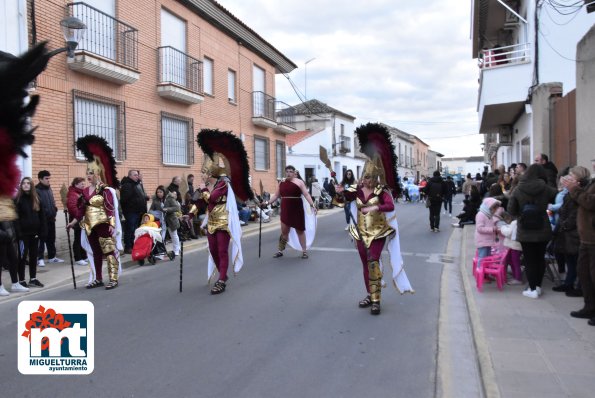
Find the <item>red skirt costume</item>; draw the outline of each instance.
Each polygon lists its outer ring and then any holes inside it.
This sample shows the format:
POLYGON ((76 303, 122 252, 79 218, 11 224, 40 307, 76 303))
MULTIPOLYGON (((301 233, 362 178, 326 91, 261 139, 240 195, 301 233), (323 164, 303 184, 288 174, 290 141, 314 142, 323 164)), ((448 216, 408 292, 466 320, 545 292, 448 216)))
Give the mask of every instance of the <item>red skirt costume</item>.
POLYGON ((299 186, 289 181, 283 180, 279 186, 279 191, 281 198, 281 222, 288 226, 297 230, 298 231, 305 231, 305 217, 302 200, 302 192, 299 186))

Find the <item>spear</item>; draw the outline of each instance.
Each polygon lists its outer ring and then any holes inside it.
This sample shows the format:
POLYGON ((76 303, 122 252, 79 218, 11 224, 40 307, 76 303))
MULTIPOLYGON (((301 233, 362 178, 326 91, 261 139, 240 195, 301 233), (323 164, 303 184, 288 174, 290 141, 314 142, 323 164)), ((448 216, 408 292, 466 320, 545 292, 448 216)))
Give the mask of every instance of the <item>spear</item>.
MULTIPOLYGON (((261 255, 261 243, 262 223, 262 215, 263 211, 261 206, 262 202, 259 205, 259 245, 258 256, 260 259, 261 255)), ((260 182, 260 194, 261 202, 264 198, 264 189, 263 184, 261 179, 260 182)))
POLYGON ((182 292, 183 288, 183 264, 184 248, 184 244, 182 240, 180 243, 181 244, 180 251, 180 273, 179 278, 180 276, 179 289, 180 293, 182 292))
MULTIPOLYGON (((69 223, 68 217, 67 202, 67 194, 68 190, 65 184, 63 182, 60 192, 61 201, 63 206, 63 210, 65 218, 65 224, 68 225, 69 223)), ((72 250, 70 234, 69 228, 66 228, 68 245, 70 261, 74 289, 77 289, 76 284, 74 269, 73 255, 72 250)))

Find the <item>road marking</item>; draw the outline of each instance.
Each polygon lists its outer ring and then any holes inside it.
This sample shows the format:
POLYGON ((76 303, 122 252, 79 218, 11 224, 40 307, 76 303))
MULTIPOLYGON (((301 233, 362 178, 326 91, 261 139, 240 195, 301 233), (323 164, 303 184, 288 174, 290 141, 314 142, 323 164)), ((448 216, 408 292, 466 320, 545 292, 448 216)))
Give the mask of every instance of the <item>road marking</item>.
MULTIPOLYGON (((407 257, 417 257, 426 258, 426 262, 431 263, 437 263, 442 264, 447 263, 451 263, 455 262, 459 258, 443 253, 421 253, 405 252, 401 252, 401 255, 407 257)), ((322 247, 310 247, 309 251, 341 252, 357 253, 357 249, 353 248, 344 248, 322 247)))

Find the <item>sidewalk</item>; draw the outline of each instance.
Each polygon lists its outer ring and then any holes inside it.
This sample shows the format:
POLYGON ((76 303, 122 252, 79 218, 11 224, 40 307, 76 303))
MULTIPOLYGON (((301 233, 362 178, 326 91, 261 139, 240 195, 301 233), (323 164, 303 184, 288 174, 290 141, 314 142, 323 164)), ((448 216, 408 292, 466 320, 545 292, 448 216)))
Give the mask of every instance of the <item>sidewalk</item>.
POLYGON ((453 231, 462 235, 460 270, 463 277, 464 287, 485 395, 489 398, 496 397, 587 397, 595 394, 595 327, 587 325, 587 320, 569 317, 570 311, 582 309, 583 298, 571 298, 552 290, 553 283, 545 277, 543 285, 543 296, 538 299, 526 298, 520 293, 525 289, 524 285, 505 286, 502 292, 498 290, 495 283, 485 284, 482 293, 477 291, 471 268, 475 250, 473 233, 476 228, 472 225, 453 231))
MULTIPOLYGON (((6 297, 0 297, 0 303, 10 300, 21 300, 32 294, 49 289, 68 286, 73 289, 72 275, 66 234, 63 225, 59 227, 58 222, 56 227, 57 241, 57 257, 64 259, 65 263, 54 263, 48 264, 46 261, 46 267, 37 267, 37 277, 44 284, 44 288, 30 288, 30 291, 25 293, 12 293, 6 297), (58 238, 59 237, 63 244, 58 245, 58 238)), ((74 270, 77 289, 84 289, 88 282, 89 270, 89 266, 84 266, 74 265, 74 270)), ((188 254, 190 252, 206 249, 207 243, 206 237, 202 237, 184 242, 184 253, 188 254)), ((243 237, 258 234, 259 228, 259 222, 251 222, 242 227, 243 237)), ((123 278, 125 278, 125 270, 134 267, 139 267, 138 263, 132 260, 131 255, 122 255, 123 278)), ((262 233, 271 229, 279 229, 280 216, 272 216, 270 223, 262 223, 262 233)), ((2 271, 2 283, 9 292, 11 283, 8 271, 2 271)), ((318 214, 319 219, 320 218, 343 209, 334 208, 329 210, 320 210, 318 214)), ((26 276, 28 281, 28 269, 26 269, 26 276)), ((145 265, 144 268, 150 268, 153 266, 145 265)), ((105 277, 105 261, 104 263, 104 279, 105 277)), ((167 250, 171 250, 170 243, 167 250)), ((159 266, 159 259, 156 265, 159 266)), ((178 261, 177 257, 174 261, 178 261)))

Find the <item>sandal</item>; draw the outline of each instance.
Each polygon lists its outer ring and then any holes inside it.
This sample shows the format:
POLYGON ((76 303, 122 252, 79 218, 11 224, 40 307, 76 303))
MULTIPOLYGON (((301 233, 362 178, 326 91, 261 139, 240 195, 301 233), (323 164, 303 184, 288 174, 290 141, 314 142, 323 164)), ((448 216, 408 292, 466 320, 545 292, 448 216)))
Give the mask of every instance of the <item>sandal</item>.
POLYGON ((224 292, 226 288, 226 284, 224 281, 218 280, 213 287, 210 292, 212 295, 219 294, 224 292))
POLYGON ((359 301, 358 305, 359 305, 360 308, 365 308, 370 306, 371 304, 372 306, 371 298, 368 294, 363 300, 359 301))
POLYGON ((376 303, 372 303, 370 312, 372 315, 376 315, 380 314, 380 303, 378 302, 374 302, 376 303))
POLYGON ((106 290, 110 290, 116 288, 118 285, 118 281, 110 281, 105 287, 106 290))
POLYGON ((170 261, 173 261, 175 258, 176 257, 173 251, 171 251, 167 253, 167 255, 170 261))
POLYGON ((276 252, 273 256, 273 258, 278 258, 283 256, 283 253, 280 251, 276 252))
POLYGON ((104 284, 103 282, 98 280, 94 280, 94 281, 86 285, 86 288, 89 289, 95 288, 98 287, 104 286, 104 284))
POLYGON ((309 258, 307 252, 303 252, 301 258, 303 259, 307 259, 309 258))

